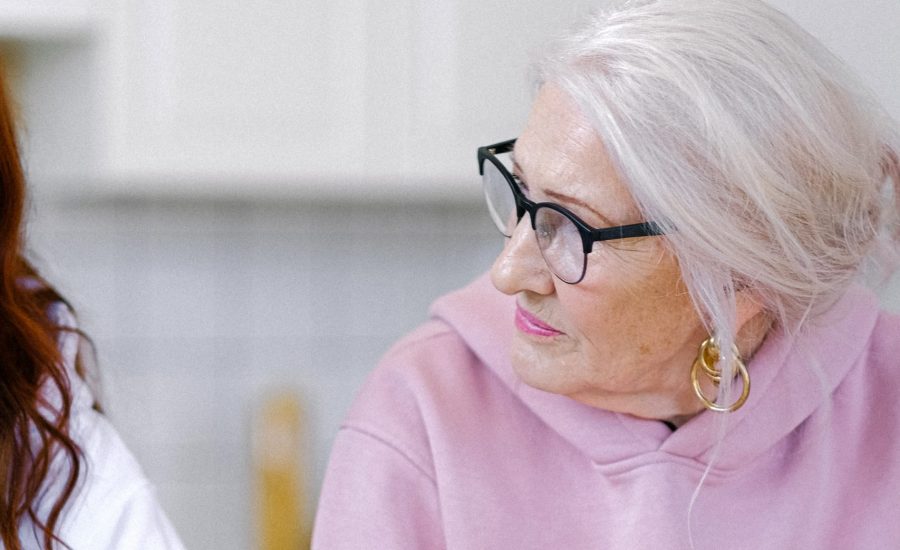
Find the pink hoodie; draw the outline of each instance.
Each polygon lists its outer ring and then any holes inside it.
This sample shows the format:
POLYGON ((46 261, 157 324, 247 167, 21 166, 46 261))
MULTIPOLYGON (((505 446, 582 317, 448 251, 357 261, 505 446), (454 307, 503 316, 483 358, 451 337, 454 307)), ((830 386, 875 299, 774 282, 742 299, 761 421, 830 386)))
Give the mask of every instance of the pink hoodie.
POLYGON ((395 345, 369 379, 338 434, 322 492, 313 539, 314 549, 690 549, 714 549, 900 549, 900 318, 879 312, 874 295, 855 287, 812 329, 793 341, 782 334, 771 334, 749 364, 753 387, 746 405, 730 417, 723 443, 689 517, 692 496, 715 449, 715 413, 703 412, 672 433, 662 422, 643 420, 586 406, 565 397, 536 390, 517 381, 505 353, 513 331, 514 300, 498 293, 484 276, 470 286, 435 302, 430 321, 395 345))

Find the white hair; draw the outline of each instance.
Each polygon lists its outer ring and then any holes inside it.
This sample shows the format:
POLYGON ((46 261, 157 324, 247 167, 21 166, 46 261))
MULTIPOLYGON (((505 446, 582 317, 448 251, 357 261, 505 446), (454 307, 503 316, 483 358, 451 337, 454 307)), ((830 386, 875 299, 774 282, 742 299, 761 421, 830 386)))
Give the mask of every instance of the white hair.
MULTIPOLYGON (((747 290, 765 307, 781 330, 797 332, 840 297, 877 251, 896 253, 898 240, 887 228, 896 218, 896 203, 886 195, 890 173, 897 180, 897 137, 893 122, 835 56, 784 14, 758 0, 645 0, 619 2, 592 17, 573 33, 557 42, 538 68, 538 85, 549 81, 569 93, 595 127, 644 216, 662 226, 692 298, 710 333, 717 336, 722 350, 730 350, 736 334, 736 291, 747 290)), ((724 376, 718 399, 729 404, 734 364, 724 352, 719 364, 724 376)))
MULTIPOLYGON (((841 62, 787 16, 759 0, 616 0, 557 43, 538 67, 538 85, 551 82, 569 94, 592 123, 644 216, 662 226, 667 244, 679 262, 684 281, 707 330, 718 338, 720 350, 730 350, 736 336, 736 292, 746 291, 762 303, 780 331, 799 332, 833 304, 874 258, 898 258, 897 204, 900 169, 896 125, 841 62)), ((717 402, 731 404, 735 366, 728 353, 722 353, 718 366, 723 372, 717 402)), ((688 534, 695 500, 721 448, 728 416, 721 415, 711 458, 687 508, 688 534)), ((818 364, 809 365, 821 381, 825 379, 818 364)))

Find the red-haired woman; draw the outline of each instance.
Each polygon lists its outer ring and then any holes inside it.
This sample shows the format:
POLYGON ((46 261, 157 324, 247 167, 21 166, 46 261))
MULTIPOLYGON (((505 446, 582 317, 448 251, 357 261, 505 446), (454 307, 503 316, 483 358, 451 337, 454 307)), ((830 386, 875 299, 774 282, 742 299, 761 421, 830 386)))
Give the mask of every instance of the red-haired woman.
POLYGON ((79 355, 81 333, 75 328, 73 312, 52 286, 37 273, 23 256, 23 210, 26 192, 13 121, 3 79, 0 74, 0 475, 0 541, 5 549, 181 548, 181 543, 158 504, 151 485, 108 421, 103 417, 82 376, 79 355))

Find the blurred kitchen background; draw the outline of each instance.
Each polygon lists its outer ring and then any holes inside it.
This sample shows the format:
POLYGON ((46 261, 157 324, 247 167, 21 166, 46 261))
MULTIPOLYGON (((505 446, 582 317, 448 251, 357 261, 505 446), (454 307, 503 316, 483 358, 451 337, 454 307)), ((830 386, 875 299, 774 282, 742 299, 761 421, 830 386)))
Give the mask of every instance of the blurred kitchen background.
MULTIPOLYGON (((487 268, 501 245, 483 212, 474 154, 476 146, 516 136, 524 123, 532 90, 526 67, 535 50, 596 2, 438 0, 434 1, 1 0, 0 52, 19 104, 21 135, 33 196, 29 237, 35 262, 76 306, 82 323, 97 345, 103 405, 142 465, 189 549, 261 549, 274 539, 264 518, 300 516, 295 525, 310 521, 333 436, 357 389, 392 341, 424 320, 434 297, 462 285, 487 268)), ((896 118, 900 118, 900 1, 783 0, 775 2, 852 64, 896 118)), ((885 302, 897 307, 897 293, 885 291, 885 302)))

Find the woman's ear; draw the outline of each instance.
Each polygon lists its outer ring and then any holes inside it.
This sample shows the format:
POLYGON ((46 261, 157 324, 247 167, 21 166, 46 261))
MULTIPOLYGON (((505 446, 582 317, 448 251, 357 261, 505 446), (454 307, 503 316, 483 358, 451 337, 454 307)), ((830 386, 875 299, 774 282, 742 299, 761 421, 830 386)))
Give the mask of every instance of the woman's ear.
POLYGON ((752 319, 765 312, 765 309, 762 298, 757 291, 753 290, 751 286, 738 284, 735 292, 736 310, 736 324, 738 331, 745 324, 752 319))
POLYGON ((736 301, 736 316, 737 338, 736 343, 744 356, 752 353, 772 326, 773 318, 765 307, 761 295, 747 286, 736 291, 735 297, 736 301))

